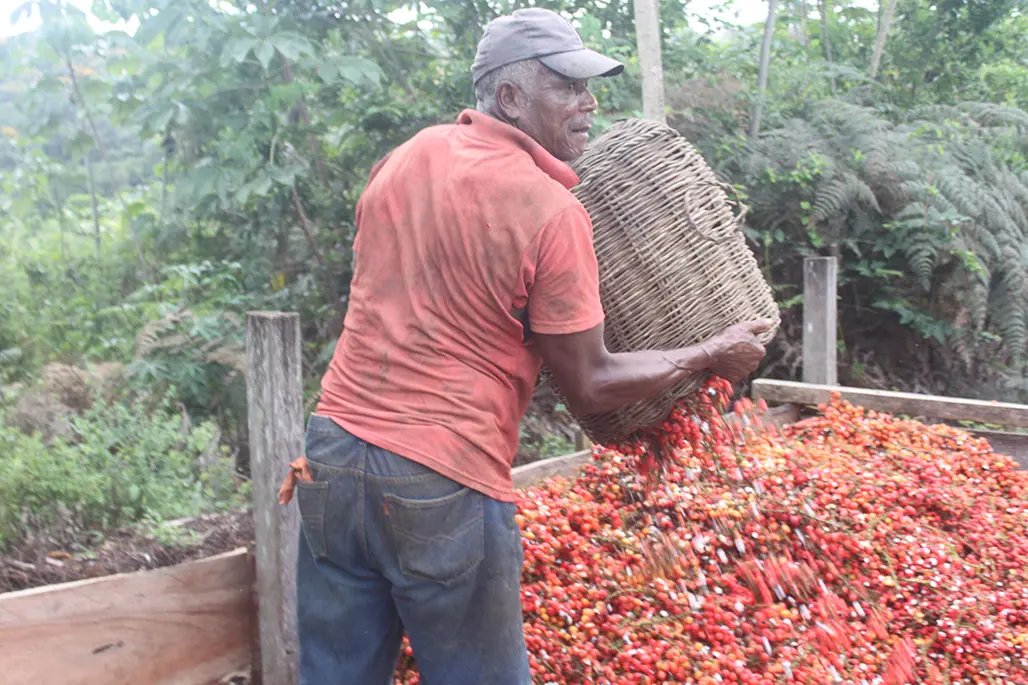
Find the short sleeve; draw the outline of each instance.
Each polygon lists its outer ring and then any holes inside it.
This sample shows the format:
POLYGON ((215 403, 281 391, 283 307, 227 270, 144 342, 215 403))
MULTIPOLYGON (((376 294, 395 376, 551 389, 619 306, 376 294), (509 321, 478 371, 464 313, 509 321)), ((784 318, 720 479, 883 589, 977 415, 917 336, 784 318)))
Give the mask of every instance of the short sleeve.
POLYGON ((603 322, 604 316, 599 291, 598 267, 593 244, 592 224, 584 207, 576 203, 557 214, 541 228, 522 262, 522 284, 527 295, 527 306, 531 330, 543 334, 568 334, 588 330, 603 322))

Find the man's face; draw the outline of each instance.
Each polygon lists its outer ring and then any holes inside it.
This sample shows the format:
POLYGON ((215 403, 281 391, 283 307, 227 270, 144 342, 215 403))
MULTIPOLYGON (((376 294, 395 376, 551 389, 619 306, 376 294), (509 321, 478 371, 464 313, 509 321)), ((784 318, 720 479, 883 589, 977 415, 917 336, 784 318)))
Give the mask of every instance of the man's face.
POLYGON ((585 152, 592 122, 592 113, 597 107, 597 101, 588 89, 588 81, 583 79, 569 79, 539 64, 536 76, 523 86, 524 106, 517 120, 517 127, 538 142, 549 152, 560 160, 570 162, 585 152))

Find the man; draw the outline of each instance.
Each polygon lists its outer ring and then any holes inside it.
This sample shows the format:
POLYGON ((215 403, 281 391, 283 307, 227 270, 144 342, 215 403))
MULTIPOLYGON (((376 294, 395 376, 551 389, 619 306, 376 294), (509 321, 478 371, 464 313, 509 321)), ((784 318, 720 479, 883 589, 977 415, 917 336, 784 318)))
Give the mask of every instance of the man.
POLYGON ((515 518, 510 467, 517 445, 518 429, 542 361, 547 364, 575 412, 603 412, 660 394, 694 372, 709 370, 735 380, 751 372, 765 353, 755 336, 768 322, 738 325, 698 346, 675 350, 610 354, 603 345, 603 318, 589 216, 569 190, 578 180, 567 163, 583 153, 597 102, 588 89, 588 78, 618 75, 623 65, 585 48, 572 26, 552 11, 527 8, 488 24, 472 68, 478 107, 461 113, 456 124, 425 129, 376 166, 357 208, 356 264, 345 328, 322 384, 322 398, 307 427, 306 454, 310 479, 296 483, 304 533, 298 561, 298 614, 301 684, 385 685, 390 682, 403 632, 408 632, 425 685, 523 685, 530 682, 519 594, 521 544, 515 518))

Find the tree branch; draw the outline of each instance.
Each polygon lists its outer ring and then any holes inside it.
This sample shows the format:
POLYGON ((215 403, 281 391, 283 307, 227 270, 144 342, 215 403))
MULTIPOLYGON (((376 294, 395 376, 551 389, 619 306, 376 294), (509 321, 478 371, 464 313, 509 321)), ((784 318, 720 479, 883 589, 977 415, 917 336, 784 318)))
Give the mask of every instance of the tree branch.
POLYGON ((320 252, 314 236, 311 224, 297 189, 294 184, 291 194, 292 203, 299 219, 301 229, 304 234, 309 247, 319 267, 324 268, 324 260, 320 252))
POLYGON ((339 299, 331 281, 322 255, 319 249, 313 232, 313 228, 295 184, 292 188, 291 197, 293 206, 299 219, 300 226, 317 265, 317 271, 323 281, 322 285, 325 295, 337 310, 342 310, 342 304, 339 299))
POLYGON ((106 150, 99 136, 98 131, 89 108, 86 103, 80 88, 75 70, 71 60, 70 53, 66 51, 64 54, 66 67, 70 78, 75 96, 79 103, 86 118, 95 145, 103 157, 106 157, 106 150))

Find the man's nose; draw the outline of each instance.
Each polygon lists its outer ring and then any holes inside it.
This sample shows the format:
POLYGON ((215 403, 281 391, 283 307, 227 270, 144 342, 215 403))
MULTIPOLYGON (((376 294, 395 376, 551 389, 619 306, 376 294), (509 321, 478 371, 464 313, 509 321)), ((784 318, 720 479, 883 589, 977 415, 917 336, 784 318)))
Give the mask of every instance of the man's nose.
POLYGON ((598 105, 598 101, 588 88, 582 91, 582 95, 580 98, 580 110, 587 112, 591 112, 597 109, 598 105))

